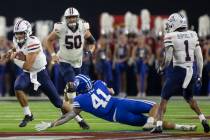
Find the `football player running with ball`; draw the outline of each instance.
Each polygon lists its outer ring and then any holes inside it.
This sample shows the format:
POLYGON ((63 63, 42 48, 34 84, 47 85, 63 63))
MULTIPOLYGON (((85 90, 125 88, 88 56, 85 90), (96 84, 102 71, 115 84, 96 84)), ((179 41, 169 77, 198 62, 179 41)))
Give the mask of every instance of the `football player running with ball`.
MULTIPOLYGON (((59 70, 63 79, 64 79, 65 85, 72 85, 74 81, 75 75, 80 74, 81 70, 83 54, 84 44, 86 43, 88 47, 89 52, 88 53, 92 54, 95 48, 95 40, 90 31, 89 30, 89 23, 85 22, 84 20, 80 19, 80 15, 77 9, 70 7, 71 8, 67 8, 64 14, 64 22, 54 24, 54 29, 49 35, 46 41, 47 48, 50 53, 52 57, 52 62, 54 63, 58 63, 59 65, 59 70), (59 50, 57 54, 55 52, 53 48, 53 42, 58 39, 59 45, 59 50)), ((74 90, 67 92, 65 87, 64 92, 64 98, 66 102, 70 102, 71 103, 76 94, 74 90)), ((89 127, 86 123, 80 116, 76 116, 75 119, 83 129, 89 129, 89 127)))
POLYGON ((23 69, 23 73, 16 79, 14 87, 15 93, 18 100, 23 110, 25 116, 24 118, 19 125, 19 127, 24 127, 28 124, 27 123, 33 120, 33 115, 30 110, 28 103, 28 100, 25 94, 28 91, 41 89, 49 99, 54 106, 61 109, 63 113, 64 112, 68 112, 69 111, 69 107, 67 103, 63 102, 61 98, 59 96, 56 89, 51 80, 45 67, 47 63, 46 61, 46 57, 43 51, 41 43, 37 37, 33 36, 31 36, 32 32, 31 24, 28 21, 24 20, 20 20, 15 23, 14 28, 14 37, 13 39, 14 47, 1 57, 1 59, 9 59, 13 60, 16 65, 23 69))

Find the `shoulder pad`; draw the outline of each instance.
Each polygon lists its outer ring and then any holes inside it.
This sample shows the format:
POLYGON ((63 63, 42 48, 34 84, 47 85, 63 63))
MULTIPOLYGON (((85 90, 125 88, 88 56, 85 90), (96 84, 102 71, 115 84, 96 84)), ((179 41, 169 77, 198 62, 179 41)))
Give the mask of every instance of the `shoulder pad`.
POLYGON ((85 25, 84 26, 85 30, 89 30, 90 26, 89 28, 89 23, 87 22, 83 24, 85 25))
POLYGON ((28 40, 27 41, 27 46, 29 46, 35 44, 40 44, 40 40, 35 36, 30 36, 28 40))
POLYGON ((173 41, 173 34, 171 33, 167 33, 166 35, 165 33, 164 40, 164 46, 166 47, 173 46, 174 45, 172 39, 173 41))
POLYGON ((191 31, 193 35, 197 38, 198 38, 198 36, 196 32, 195 31, 191 31))
POLYGON ((84 29, 85 30, 89 30, 90 26, 89 27, 89 23, 82 19, 79 19, 79 24, 81 24, 84 29))

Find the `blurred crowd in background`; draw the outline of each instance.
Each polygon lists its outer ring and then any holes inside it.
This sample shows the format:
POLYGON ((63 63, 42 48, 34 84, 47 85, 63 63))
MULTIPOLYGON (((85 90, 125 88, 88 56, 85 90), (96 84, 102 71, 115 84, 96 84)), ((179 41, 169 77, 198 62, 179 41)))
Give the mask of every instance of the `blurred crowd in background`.
MULTIPOLYGON (((93 79, 103 79, 109 86, 114 88, 116 95, 123 97, 132 96, 143 97, 153 95, 160 95, 163 81, 167 76, 170 76, 170 70, 173 68, 172 64, 166 69, 162 75, 157 73, 155 67, 157 63, 161 58, 161 50, 163 47, 164 27, 164 23, 168 16, 154 16, 150 15, 149 10, 143 9, 140 16, 138 16, 128 11, 125 15, 115 16, 111 15, 108 13, 102 13, 100 19, 100 35, 97 39, 96 49, 93 55, 87 52, 89 51, 84 50, 84 56, 83 60, 82 73, 88 75, 93 79)), ((205 14, 198 19, 199 29, 197 29, 200 41, 200 45, 203 51, 204 63, 203 76, 202 78, 203 84, 201 89, 194 88, 195 95, 210 95, 210 18, 205 14)), ((14 82, 17 77, 22 71, 11 61, 0 62, 0 96, 15 96, 13 88, 14 82)), ((0 54, 4 53, 13 46, 12 41, 12 37, 9 37, 12 31, 12 27, 6 27, 6 18, 2 16, 0 18, 0 54)), ((63 95, 63 91, 60 90, 66 85, 61 85, 61 80, 58 68, 58 64, 52 64, 50 56, 45 47, 46 47, 43 42, 43 47, 46 53, 48 64, 48 69, 52 79, 60 94, 63 95)), ((49 21, 38 21, 32 25, 35 27, 33 29, 34 33, 40 40, 44 42, 47 35, 53 28, 53 21, 47 20, 49 21)), ((34 96, 38 96, 41 94, 32 92, 28 94, 34 96)), ((54 41, 54 47, 59 49, 58 43, 54 41)), ((91 27, 91 21, 88 21, 92 30, 97 27, 91 27)), ((185 11, 180 11, 186 16, 187 16, 185 11)), ((177 95, 181 95, 181 93, 177 93, 177 95)), ((191 29, 193 29, 192 25, 191 29)))

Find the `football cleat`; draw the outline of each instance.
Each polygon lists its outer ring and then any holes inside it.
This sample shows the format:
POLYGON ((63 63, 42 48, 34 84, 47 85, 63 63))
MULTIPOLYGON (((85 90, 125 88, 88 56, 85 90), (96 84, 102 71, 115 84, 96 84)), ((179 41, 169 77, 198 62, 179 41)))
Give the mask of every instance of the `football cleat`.
POLYGON ((78 121, 79 126, 83 129, 86 130, 90 129, 90 126, 83 120, 79 122, 78 121))
POLYGON ((146 123, 143 127, 143 131, 148 131, 152 130, 155 126, 153 123, 146 123))
POLYGON ((210 131, 210 127, 207 120, 202 120, 202 124, 204 129, 204 132, 207 133, 210 131))
POLYGON ((34 120, 33 115, 29 116, 30 115, 25 115, 24 119, 20 122, 19 127, 25 127, 27 124, 28 123, 33 120, 34 120))
POLYGON ((156 126, 149 132, 152 133, 162 133, 163 129, 162 126, 156 126))

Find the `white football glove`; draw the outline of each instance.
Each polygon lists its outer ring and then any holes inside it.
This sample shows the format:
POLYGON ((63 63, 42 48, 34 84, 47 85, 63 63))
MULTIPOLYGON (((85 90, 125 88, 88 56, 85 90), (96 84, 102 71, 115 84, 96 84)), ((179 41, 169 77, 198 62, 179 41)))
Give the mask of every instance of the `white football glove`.
POLYGON ((42 131, 47 129, 51 127, 51 123, 49 122, 42 122, 38 124, 35 126, 36 131, 42 131))

